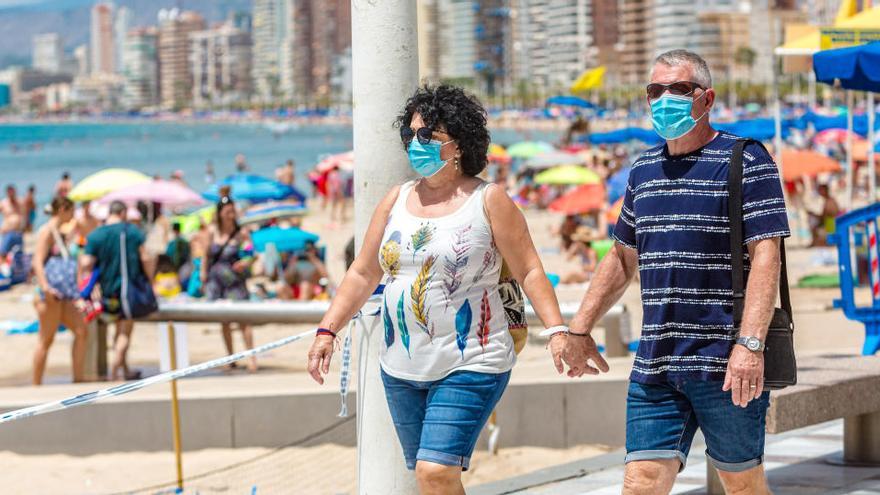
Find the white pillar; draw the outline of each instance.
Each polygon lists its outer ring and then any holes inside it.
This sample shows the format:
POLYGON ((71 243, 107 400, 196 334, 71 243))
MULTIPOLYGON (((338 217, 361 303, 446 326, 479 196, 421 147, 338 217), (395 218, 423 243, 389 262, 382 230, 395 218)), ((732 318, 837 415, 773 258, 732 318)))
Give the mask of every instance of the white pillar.
POLYGON ((875 106, 874 93, 870 91, 866 93, 868 122, 868 151, 867 160, 868 164, 870 189, 869 204, 873 204, 877 200, 876 191, 876 159, 874 150, 875 144, 875 133, 874 129, 875 123, 875 106))
MULTIPOLYGON (((404 182, 411 173, 401 146, 398 131, 391 125, 408 96, 412 95, 418 84, 417 27, 416 2, 409 0, 352 0, 352 15, 353 122, 355 161, 355 236, 359 247, 376 205, 392 186, 404 182)), ((379 373, 378 350, 382 344, 381 331, 358 339, 362 344, 360 351, 358 394, 358 493, 364 495, 405 495, 417 493, 414 477, 405 467, 400 446, 389 414, 379 373)), ((381 325, 364 325, 368 328, 381 328, 381 325)))
POLYGON ((846 189, 846 204, 847 210, 852 210, 854 189, 854 183, 856 176, 854 168, 852 152, 853 140, 853 94, 852 90, 846 90, 847 122, 847 133, 845 145, 846 149, 847 180, 846 189))
POLYGON ((812 111, 816 108, 816 80, 814 71, 811 68, 808 74, 808 98, 809 110, 812 111))

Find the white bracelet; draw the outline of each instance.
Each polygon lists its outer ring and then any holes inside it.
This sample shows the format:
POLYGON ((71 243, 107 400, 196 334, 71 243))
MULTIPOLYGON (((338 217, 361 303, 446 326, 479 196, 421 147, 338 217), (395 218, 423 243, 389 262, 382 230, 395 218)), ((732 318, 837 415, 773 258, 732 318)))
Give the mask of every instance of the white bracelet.
POLYGON ((570 329, 565 325, 557 325, 544 330, 538 336, 544 337, 551 336, 557 333, 563 332, 564 333, 568 333, 570 329))

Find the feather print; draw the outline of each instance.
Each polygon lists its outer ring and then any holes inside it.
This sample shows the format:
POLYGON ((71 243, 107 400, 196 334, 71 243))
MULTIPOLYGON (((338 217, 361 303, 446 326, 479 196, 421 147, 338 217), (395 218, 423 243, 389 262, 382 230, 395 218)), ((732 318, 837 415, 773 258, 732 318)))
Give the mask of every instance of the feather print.
POLYGON ((493 240, 490 247, 484 254, 481 266, 473 277, 473 283, 477 283, 496 262, 498 253, 493 240))
POLYGON ((413 233, 411 237, 411 242, 413 253, 414 262, 417 252, 429 244, 433 238, 433 235, 436 230, 435 226, 429 222, 421 224, 420 228, 413 233))
POLYGON ((387 299, 384 302, 383 320, 384 322, 384 337, 387 349, 393 345, 395 338, 394 328, 390 313, 388 308, 387 299))
POLYGON ((424 261, 421 268, 410 289, 411 305, 412 312, 417 322, 423 331, 432 339, 434 335, 433 328, 429 328, 429 324, 427 300, 427 294, 428 286, 433 276, 432 269, 437 256, 430 255, 424 261))
POLYGON ((470 302, 466 299, 460 309, 457 311, 455 320, 456 334, 456 341, 463 359, 464 357, 464 351, 466 347, 472 321, 472 312, 470 302))
POLYGON ((398 323, 401 336, 401 341, 406 350, 409 357, 411 358, 410 349, 410 337, 405 316, 405 292, 402 292, 398 303, 397 312, 398 323))
POLYGON ((489 325, 492 316, 491 311, 490 303, 487 290, 484 290, 481 305, 480 319, 477 330, 477 336, 481 346, 485 351, 485 347, 488 343, 490 330, 489 325))
POLYGON ((455 255, 453 259, 445 257, 444 263, 444 270, 443 287, 447 295, 446 306, 448 307, 455 292, 460 287, 463 280, 465 269, 469 259, 468 252, 470 247, 470 243, 467 235, 473 226, 469 225, 455 232, 452 245, 452 250, 455 255))
POLYGON ((401 235, 400 231, 394 231, 389 237, 380 250, 380 262, 384 271, 390 276, 388 282, 392 282, 400 270, 400 259, 401 251, 400 247, 401 235))

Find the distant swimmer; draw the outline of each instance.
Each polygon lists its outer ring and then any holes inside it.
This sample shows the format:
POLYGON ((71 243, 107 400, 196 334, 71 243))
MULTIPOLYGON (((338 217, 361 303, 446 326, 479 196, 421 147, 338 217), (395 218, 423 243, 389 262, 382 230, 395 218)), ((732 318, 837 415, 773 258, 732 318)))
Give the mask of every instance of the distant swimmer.
POLYGON ((283 184, 293 186, 295 179, 295 164, 292 159, 288 159, 285 164, 277 168, 275 172, 275 176, 277 181, 283 184))
POLYGON ((56 183, 55 188, 55 196, 60 197, 67 197, 72 189, 73 184, 68 171, 63 172, 60 180, 56 183))

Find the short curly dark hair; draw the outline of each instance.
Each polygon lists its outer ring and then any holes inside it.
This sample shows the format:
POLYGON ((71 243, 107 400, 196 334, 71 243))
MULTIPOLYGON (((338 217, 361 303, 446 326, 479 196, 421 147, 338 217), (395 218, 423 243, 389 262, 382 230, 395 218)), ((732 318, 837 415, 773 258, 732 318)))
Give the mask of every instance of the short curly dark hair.
POLYGON ((395 122, 396 127, 409 127, 414 113, 420 114, 426 126, 436 129, 441 126, 445 127, 446 131, 456 142, 461 152, 460 166, 463 173, 474 177, 484 170, 487 165, 487 153, 490 140, 490 134, 487 127, 486 110, 476 97, 465 92, 462 88, 449 85, 441 85, 434 87, 426 85, 421 87, 407 100, 404 109, 395 122))

